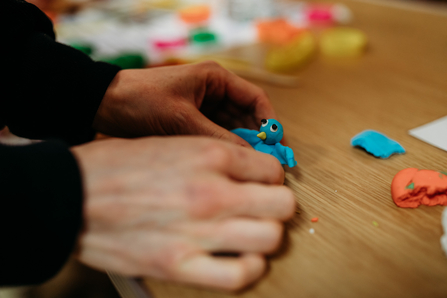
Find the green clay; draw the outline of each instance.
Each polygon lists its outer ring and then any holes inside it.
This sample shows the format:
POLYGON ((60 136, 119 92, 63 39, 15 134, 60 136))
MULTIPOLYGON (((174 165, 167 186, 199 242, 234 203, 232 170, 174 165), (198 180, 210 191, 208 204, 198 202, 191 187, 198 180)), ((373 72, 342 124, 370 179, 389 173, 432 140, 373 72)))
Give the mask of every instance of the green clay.
POLYGON ((123 69, 134 69, 143 68, 146 66, 146 62, 142 55, 137 53, 128 53, 117 56, 111 57, 102 57, 97 60, 101 61, 116 65, 122 68, 123 69))
POLYGON ((71 48, 72 47, 84 53, 85 54, 90 56, 93 52, 93 47, 87 44, 71 44, 71 48))
POLYGON ((192 33, 191 40, 194 43, 213 43, 217 41, 216 35, 210 32, 209 32, 203 31, 205 32, 200 32, 193 34, 192 33))
POLYGON ((414 189, 414 183, 409 184, 407 187, 406 185, 406 189, 414 189))

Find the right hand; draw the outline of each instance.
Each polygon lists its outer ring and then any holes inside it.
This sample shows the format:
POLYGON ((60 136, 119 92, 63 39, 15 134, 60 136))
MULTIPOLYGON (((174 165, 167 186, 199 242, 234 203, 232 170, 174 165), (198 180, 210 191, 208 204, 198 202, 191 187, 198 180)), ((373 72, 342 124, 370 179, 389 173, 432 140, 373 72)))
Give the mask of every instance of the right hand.
POLYGON ((284 185, 284 172, 277 159, 269 155, 226 142, 202 137, 155 137, 134 140, 114 139, 96 142, 71 148, 83 173, 85 198, 84 209, 84 228, 79 239, 78 259, 88 265, 103 270, 108 270, 131 276, 149 276, 161 279, 227 290, 238 290, 258 279, 264 273, 266 266, 265 255, 274 252, 279 246, 283 231, 282 222, 292 217, 295 209, 294 195, 284 185), (214 256, 214 252, 234 252, 240 255, 236 258, 214 256))
POLYGON ((98 109, 93 122, 93 128, 98 131, 111 136, 126 137, 136 137, 152 135, 202 135, 229 141, 250 148, 251 146, 243 139, 231 133, 227 129, 242 127, 259 130, 262 118, 278 118, 266 94, 262 89, 230 72, 214 62, 209 61, 200 63, 166 67, 159 67, 140 70, 131 69, 119 71, 109 86, 98 109))

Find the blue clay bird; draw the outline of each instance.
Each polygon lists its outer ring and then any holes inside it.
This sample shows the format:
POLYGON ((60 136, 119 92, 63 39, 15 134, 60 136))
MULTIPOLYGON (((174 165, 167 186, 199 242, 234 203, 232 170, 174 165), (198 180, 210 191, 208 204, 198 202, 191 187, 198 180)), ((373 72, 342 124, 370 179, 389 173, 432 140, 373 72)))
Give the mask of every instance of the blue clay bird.
POLYGON ((290 167, 294 167, 298 164, 294 158, 294 154, 292 149, 279 143, 283 137, 283 127, 276 119, 262 119, 261 124, 260 131, 238 128, 231 131, 245 140, 256 150, 265 153, 275 156, 279 160, 281 164, 286 164, 290 167))

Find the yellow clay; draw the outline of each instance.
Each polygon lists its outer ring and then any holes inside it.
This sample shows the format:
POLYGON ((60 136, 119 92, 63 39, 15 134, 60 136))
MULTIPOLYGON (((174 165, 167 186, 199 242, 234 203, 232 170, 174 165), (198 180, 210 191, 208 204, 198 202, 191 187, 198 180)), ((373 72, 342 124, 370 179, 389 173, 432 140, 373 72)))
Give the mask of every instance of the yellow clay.
POLYGON ((358 56, 363 53, 367 43, 367 38, 365 34, 360 30, 352 28, 343 27, 337 28, 329 29, 324 32, 321 37, 320 45, 322 54, 326 56, 335 57, 353 57, 358 56))
POLYGON ((288 71, 300 68, 308 62, 313 55, 315 51, 316 47, 316 42, 314 36, 309 32, 304 32, 291 42, 284 46, 273 49, 267 54, 265 62, 265 66, 268 70, 273 71, 288 71))

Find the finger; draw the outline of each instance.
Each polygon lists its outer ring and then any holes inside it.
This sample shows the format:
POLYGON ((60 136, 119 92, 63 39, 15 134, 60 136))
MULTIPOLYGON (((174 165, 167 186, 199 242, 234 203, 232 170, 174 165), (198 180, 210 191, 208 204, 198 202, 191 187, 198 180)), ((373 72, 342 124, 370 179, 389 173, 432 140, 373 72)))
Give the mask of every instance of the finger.
MULTIPOLYGON (((214 67, 210 67, 210 71, 207 78, 208 86, 206 96, 211 97, 219 94, 222 99, 222 94, 226 95, 230 101, 234 102, 237 106, 244 107, 250 110, 252 115, 251 120, 233 128, 241 127, 253 129, 259 129, 260 124, 262 119, 275 119, 279 121, 279 119, 270 101, 266 92, 261 88, 251 83, 220 66, 214 67)), ((287 144, 285 135, 281 141, 283 145, 287 144)), ((244 122, 243 119, 237 119, 235 120, 244 122)))
POLYGON ((192 134, 208 136, 218 139, 224 140, 247 148, 252 148, 252 146, 246 141, 240 137, 232 133, 226 129, 216 124, 203 115, 200 111, 193 109, 189 112, 191 112, 191 124, 188 128, 188 131, 192 134))
POLYGON ((174 280, 206 287, 212 287, 224 290, 231 291, 239 290, 249 285, 261 277, 266 268, 266 261, 262 255, 249 253, 236 258, 220 257, 211 256, 206 254, 202 254, 196 255, 182 262, 174 273, 174 280))
POLYGON ((248 253, 248 252, 269 254, 274 252, 279 247, 282 237, 284 228, 283 224, 278 221, 272 220, 264 220, 241 218, 232 218, 217 222, 195 222, 187 225, 183 224, 175 230, 189 236, 204 250, 211 252, 227 252, 248 253))
POLYGON ((294 215, 295 209, 295 201, 294 196, 291 190, 285 186, 270 186, 254 183, 241 183, 228 180, 227 182, 217 178, 214 181, 202 178, 203 182, 197 182, 190 186, 190 195, 195 199, 186 201, 184 207, 187 211, 190 217, 196 219, 204 219, 213 218, 215 219, 239 216, 278 220, 284 221, 289 219, 294 215))
POLYGON ((277 116, 271 104, 267 94, 263 89, 245 80, 233 73, 225 69, 214 62, 204 62, 208 67, 203 67, 200 69, 206 69, 206 80, 207 84, 206 97, 227 98, 241 107, 251 110, 253 117, 253 122, 254 128, 258 127, 261 119, 265 118, 267 119, 272 118, 277 119, 277 116))
POLYGON ((296 208, 296 204, 294 196, 291 190, 285 186, 265 186, 252 183, 237 184, 229 190, 227 195, 222 197, 222 199, 224 206, 222 213, 228 216, 250 216, 260 218, 268 218, 285 221, 293 217, 296 208))
POLYGON ((207 91, 207 96, 216 92, 222 92, 221 86, 223 85, 225 94, 231 99, 236 102, 241 106, 250 107, 256 107, 265 113, 264 116, 272 117, 276 117, 276 114, 265 91, 261 88, 251 83, 222 67, 218 66, 219 67, 210 67, 208 73, 207 82, 209 87, 207 91))
POLYGON ((201 160, 205 163, 205 166, 219 173, 222 173, 235 180, 242 181, 248 181, 283 185, 285 175, 284 170, 277 158, 276 158, 271 155, 250 149, 224 142, 210 144, 206 149, 205 158, 201 160))

